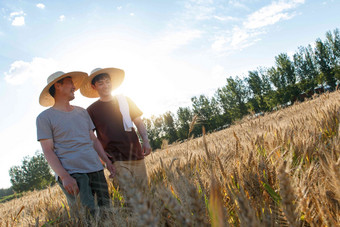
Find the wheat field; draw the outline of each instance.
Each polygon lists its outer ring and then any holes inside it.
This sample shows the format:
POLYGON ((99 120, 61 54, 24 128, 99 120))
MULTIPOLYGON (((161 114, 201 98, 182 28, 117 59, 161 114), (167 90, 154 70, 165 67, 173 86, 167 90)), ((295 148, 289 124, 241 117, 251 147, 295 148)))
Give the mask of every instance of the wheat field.
POLYGON ((97 216, 89 221, 85 219, 84 211, 80 208, 76 215, 70 214, 65 197, 58 186, 51 187, 45 190, 27 193, 24 197, 0 204, 0 226, 207 226, 340 226, 340 101, 340 91, 321 95, 321 96, 257 118, 247 117, 224 130, 209 134, 203 134, 202 138, 190 139, 183 143, 177 143, 156 151, 146 158, 149 178, 149 188, 143 188, 131 178, 124 178, 118 189, 109 181, 109 189, 112 196, 112 205, 101 218, 97 216), (127 195, 128 202, 123 195, 127 195))

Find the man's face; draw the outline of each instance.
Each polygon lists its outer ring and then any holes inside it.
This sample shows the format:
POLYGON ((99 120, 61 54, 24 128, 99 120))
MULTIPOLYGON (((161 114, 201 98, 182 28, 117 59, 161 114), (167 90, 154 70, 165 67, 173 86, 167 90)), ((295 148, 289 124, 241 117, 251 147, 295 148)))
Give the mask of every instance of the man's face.
POLYGON ((103 96, 110 96, 112 91, 112 86, 111 79, 108 77, 104 78, 103 78, 95 82, 94 86, 93 84, 92 87, 93 89, 97 90, 98 94, 102 97, 103 96))
POLYGON ((69 97, 68 98, 69 102, 75 98, 74 94, 75 88, 74 84, 72 80, 72 78, 64 78, 62 82, 63 83, 56 83, 55 85, 56 89, 56 93, 58 91, 61 96, 69 97))

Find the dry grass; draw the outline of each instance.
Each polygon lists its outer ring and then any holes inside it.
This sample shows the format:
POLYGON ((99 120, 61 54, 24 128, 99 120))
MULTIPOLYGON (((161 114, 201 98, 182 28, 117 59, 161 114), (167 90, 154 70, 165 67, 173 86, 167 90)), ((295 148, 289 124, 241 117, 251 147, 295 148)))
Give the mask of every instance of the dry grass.
MULTIPOLYGON (((110 190, 113 196, 112 207, 101 220, 97 218, 91 221, 90 226, 266 226, 339 226, 340 220, 340 123, 340 92, 338 91, 303 103, 254 119, 241 121, 227 129, 179 144, 169 146, 165 149, 153 153, 146 159, 150 180, 149 189, 142 188, 132 179, 124 179, 121 186, 129 197, 129 201, 124 201, 120 192, 110 184, 110 190)), ((87 226, 81 212, 73 219, 69 215, 65 198, 58 186, 42 191, 29 193, 24 197, 0 205, 0 226, 87 226)))

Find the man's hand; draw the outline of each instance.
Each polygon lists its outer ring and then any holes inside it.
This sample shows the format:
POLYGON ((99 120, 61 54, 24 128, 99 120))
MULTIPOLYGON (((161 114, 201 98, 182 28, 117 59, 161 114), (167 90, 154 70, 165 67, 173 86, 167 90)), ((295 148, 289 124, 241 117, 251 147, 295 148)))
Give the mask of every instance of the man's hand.
POLYGON ((145 126, 141 118, 140 117, 136 117, 133 121, 137 128, 138 132, 142 138, 143 142, 142 149, 143 156, 146 156, 150 154, 152 150, 152 149, 149 143, 148 138, 147 131, 145 126))
POLYGON ((69 176, 66 177, 62 179, 62 182, 63 186, 68 193, 72 195, 77 195, 79 193, 79 189, 76 181, 73 177, 69 175, 69 176))
POLYGON ((115 176, 116 172, 116 170, 114 166, 111 162, 112 161, 110 161, 106 163, 106 167, 110 172, 110 173, 109 177, 112 178, 115 176))
POLYGON ((72 177, 69 174, 64 168, 61 164, 60 160, 59 159, 56 155, 54 151, 54 144, 53 139, 42 139, 40 141, 44 154, 45 157, 47 161, 56 174, 58 175, 62 182, 64 188, 68 193, 72 195, 76 195, 79 193, 79 189, 76 180, 72 177))
POLYGON ((144 141, 142 147, 142 151, 144 156, 147 156, 151 153, 152 149, 148 141, 144 141))

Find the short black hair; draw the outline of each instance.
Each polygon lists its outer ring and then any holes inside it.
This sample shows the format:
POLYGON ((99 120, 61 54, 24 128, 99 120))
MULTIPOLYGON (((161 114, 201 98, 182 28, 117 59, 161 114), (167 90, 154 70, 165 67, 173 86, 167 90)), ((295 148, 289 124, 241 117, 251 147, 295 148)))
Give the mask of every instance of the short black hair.
POLYGON ((91 84, 94 85, 95 85, 96 82, 100 80, 105 78, 109 78, 111 80, 110 76, 108 76, 110 75, 106 73, 102 73, 97 75, 92 79, 91 84))
MULTIPOLYGON (((49 93, 54 99, 55 93, 55 88, 54 83, 49 89, 49 93)), ((72 77, 69 76, 65 77, 61 79, 56 82, 57 83, 63 84, 63 80, 66 78, 70 78, 72 77)))
POLYGON ((54 83, 49 89, 49 93, 53 98, 55 94, 55 88, 54 83))

